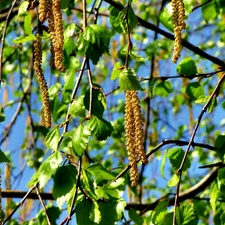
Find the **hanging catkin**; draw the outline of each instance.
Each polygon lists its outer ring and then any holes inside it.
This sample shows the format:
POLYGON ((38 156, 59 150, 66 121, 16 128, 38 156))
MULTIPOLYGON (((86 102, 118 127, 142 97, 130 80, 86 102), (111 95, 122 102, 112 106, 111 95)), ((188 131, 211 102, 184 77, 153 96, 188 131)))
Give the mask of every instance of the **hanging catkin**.
POLYGON ((38 17, 40 22, 42 23, 46 20, 47 16, 48 8, 47 0, 39 0, 38 11, 38 17))
POLYGON ((49 96, 48 89, 46 81, 44 77, 43 71, 41 67, 42 59, 41 39, 38 34, 37 34, 34 40, 33 49, 34 47, 34 69, 37 75, 37 78, 40 86, 43 104, 43 113, 44 117, 45 125, 47 128, 50 128, 51 124, 50 104, 49 100, 49 96))
POLYGON ((126 102, 125 103, 125 127, 126 145, 129 163, 131 167, 130 172, 130 174, 131 186, 135 186, 137 184, 138 180, 138 174, 137 161, 137 157, 135 151, 135 136, 134 117, 134 113, 132 107, 132 91, 125 91, 126 102))
POLYGON ((143 140, 142 118, 141 113, 140 102, 138 96, 138 91, 129 90, 125 92, 125 126, 126 146, 128 154, 128 159, 131 167, 130 172, 131 186, 135 186, 137 184, 138 180, 138 170, 137 163, 140 159, 144 165, 148 162, 144 149, 143 140))
POLYGON ((51 26, 50 29, 49 27, 51 39, 51 44, 54 50, 52 50, 50 51, 54 53, 53 58, 54 56, 54 64, 57 69, 61 72, 65 72, 65 68, 62 62, 63 60, 63 46, 64 40, 63 31, 62 16, 60 4, 60 0, 48 0, 49 2, 50 11, 49 16, 49 23, 50 25, 50 22, 52 27, 53 26, 53 30, 51 26), (52 20, 53 18, 53 22, 52 20))
POLYGON ((182 29, 185 29, 185 21, 184 23, 185 17, 185 9, 184 5, 183 0, 173 0, 171 1, 172 7, 172 14, 174 29, 174 37, 175 39, 173 53, 172 62, 175 63, 176 63, 180 56, 181 48, 182 48, 181 41, 182 43, 181 37, 181 33, 182 29))

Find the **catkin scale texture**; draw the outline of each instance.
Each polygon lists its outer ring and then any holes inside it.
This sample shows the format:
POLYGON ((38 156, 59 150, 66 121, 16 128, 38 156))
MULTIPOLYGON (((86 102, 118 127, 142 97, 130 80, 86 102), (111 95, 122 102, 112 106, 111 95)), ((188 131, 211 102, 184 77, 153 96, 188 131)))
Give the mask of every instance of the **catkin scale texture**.
POLYGON ((49 96, 48 89, 46 81, 44 77, 43 71, 41 67, 42 59, 42 58, 41 39, 39 35, 36 35, 33 46, 34 50, 34 69, 37 75, 37 78, 40 86, 43 104, 43 111, 45 123, 46 128, 50 128, 51 124, 50 104, 49 100, 49 96))
POLYGON ((40 22, 42 23, 46 20, 47 16, 48 8, 47 0, 39 0, 38 11, 38 17, 40 22))

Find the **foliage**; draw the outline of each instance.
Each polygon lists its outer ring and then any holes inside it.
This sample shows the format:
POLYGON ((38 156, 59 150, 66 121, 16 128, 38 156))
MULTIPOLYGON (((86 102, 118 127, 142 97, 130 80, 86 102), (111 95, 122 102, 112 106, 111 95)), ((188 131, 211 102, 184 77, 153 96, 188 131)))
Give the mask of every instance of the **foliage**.
MULTIPOLYGON (((39 17, 41 6, 47 1, 10 1, 2 0, 0 6, 0 26, 2 42, 0 48, 0 75, 1 91, 0 113, 1 135, 0 165, 4 173, 1 196, 2 210, 1 224, 21 224, 25 225, 52 224, 104 225, 117 224, 191 225, 200 224, 225 224, 224 206, 225 172, 224 165, 225 155, 224 112, 225 108, 224 93, 225 50, 224 1, 214 0, 210 1, 178 0, 184 4, 186 29, 182 31, 180 43, 183 47, 177 64, 172 64, 172 55, 174 44, 174 30, 178 23, 173 12, 174 1, 162 1, 158 0, 144 1, 134 0, 122 1, 62 0, 60 5, 58 0, 52 0, 58 7, 58 14, 62 13, 63 21, 52 21, 48 18, 42 23, 39 17), (142 113, 142 120, 138 125, 133 118, 135 110, 130 113, 133 130, 130 131, 131 149, 137 144, 135 130, 140 123, 143 129, 143 143, 144 152, 148 159, 148 164, 143 165, 136 153, 127 152, 127 124, 125 120, 125 95, 129 91, 138 91, 139 99, 137 109, 142 113), (49 96, 43 102, 38 79, 33 67, 34 57, 33 42, 37 34, 41 39, 41 68, 47 82, 49 96), (50 129, 45 128, 43 106, 48 100, 51 107, 52 125, 50 129), (58 49, 65 72, 59 71, 51 65, 58 49), (59 26, 54 27, 54 38, 49 28, 56 22, 63 26, 62 36, 58 36, 59 26), (133 188, 132 179, 134 165, 138 174, 138 184, 133 188), (64 43, 62 49, 56 46, 59 38, 64 43), (18 202, 17 198, 21 198, 21 190, 25 197, 18 202), (127 161, 131 158, 133 163, 127 161)), ((135 107, 135 103, 132 99, 131 106, 135 107)))

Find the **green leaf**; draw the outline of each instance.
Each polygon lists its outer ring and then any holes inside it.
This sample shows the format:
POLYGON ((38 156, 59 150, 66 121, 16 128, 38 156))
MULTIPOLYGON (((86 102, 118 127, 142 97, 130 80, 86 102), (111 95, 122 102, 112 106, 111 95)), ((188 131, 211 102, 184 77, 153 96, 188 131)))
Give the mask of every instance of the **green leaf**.
POLYGON ((29 35, 24 37, 19 37, 14 40, 11 41, 15 44, 18 44, 28 42, 34 40, 35 36, 32 34, 29 35))
POLYGON ((221 225, 224 225, 225 223, 225 212, 223 212, 220 217, 221 221, 221 225))
POLYGON ((128 90, 139 90, 143 91, 145 89, 142 89, 138 80, 135 72, 134 69, 130 68, 126 68, 122 70, 119 75, 119 84, 121 89, 125 91, 128 90))
POLYGON ((160 173, 165 180, 164 172, 165 164, 166 164, 166 160, 168 152, 168 149, 167 149, 164 154, 160 167, 160 173))
POLYGON ((85 113, 84 100, 84 95, 82 95, 82 96, 72 102, 72 103, 69 110, 69 114, 74 117, 80 116, 81 117, 85 117, 85 113))
POLYGON ((97 196, 100 198, 110 199, 114 198, 115 199, 119 199, 120 197, 120 193, 118 189, 107 187, 104 186, 104 187, 99 186, 97 190, 96 191, 97 196))
POLYGON ((78 156, 78 157, 82 156, 82 155, 84 151, 87 147, 88 141, 89 143, 89 138, 91 134, 91 132, 88 127, 83 125, 84 124, 80 124, 75 130, 73 134, 72 141, 72 145, 74 152, 74 154, 78 156))
POLYGON ((60 0, 60 7, 61 9, 65 9, 68 8, 68 7, 70 0, 60 0))
POLYGON ((76 205, 76 219, 77 225, 93 225, 93 222, 89 217, 91 210, 92 206, 92 202, 91 202, 88 200, 84 199, 76 205))
POLYGON ((4 108, 3 110, 1 103, 0 106, 0 122, 4 122, 6 118, 5 114, 4 113, 4 108))
POLYGON ((163 221, 165 217, 165 216, 167 213, 168 202, 164 201, 160 202, 159 202, 156 207, 152 215, 152 223, 155 224, 161 224, 163 221))
POLYGON ((210 199, 210 204, 212 208, 214 213, 216 212, 216 205, 220 192, 220 190, 218 186, 217 181, 213 181, 215 182, 211 183, 210 188, 210 195, 209 193, 210 199))
POLYGON ((218 13, 217 12, 216 8, 215 1, 211 1, 207 2, 207 4, 205 4, 201 7, 202 11, 203 17, 205 20, 207 22, 212 19, 215 19, 216 18, 218 13))
POLYGON ((144 58, 141 56, 137 54, 132 51, 130 52, 129 53, 130 57, 134 60, 138 61, 139 62, 143 62, 149 59, 149 57, 145 58, 144 58))
POLYGON ((188 58, 184 58, 177 66, 177 72, 180 74, 188 76, 194 75, 198 73, 197 70, 197 68, 195 62, 191 57, 186 57, 188 58))
POLYGON ((119 75, 121 71, 119 68, 121 67, 120 62, 119 62, 115 63, 115 64, 113 68, 113 70, 111 76, 111 80, 114 80, 119 77, 119 75))
MULTIPOLYGON (((116 8, 110 5, 108 9, 109 9, 109 16, 110 22, 114 29, 119 33, 123 33, 123 31, 120 25, 119 13, 120 11, 116 8)), ((121 4, 119 1, 118 3, 121 5, 121 4)))
POLYGON ((138 21, 136 16, 131 6, 126 6, 123 10, 119 12, 118 16, 120 21, 120 25, 123 31, 123 33, 127 33, 128 32, 127 23, 127 19, 128 19, 128 23, 130 31, 132 31, 135 27, 136 26, 138 21), (128 7, 128 10, 127 8, 128 7), (127 17, 128 15, 128 18, 127 17))
POLYGON ((106 140, 111 134, 113 130, 113 127, 110 122, 109 122, 102 118, 99 118, 95 116, 93 116, 88 122, 87 126, 97 138, 99 140, 106 140))
POLYGON ((77 170, 76 170, 75 166, 71 165, 65 165, 67 166, 62 166, 58 168, 53 178, 54 182, 53 189, 52 193, 54 198, 56 199, 66 195, 67 193, 71 191, 73 187, 76 183, 77 170))
POLYGON ((95 201, 93 201, 92 204, 92 206, 89 218, 95 223, 99 224, 101 220, 101 213, 99 209, 99 204, 95 201))
POLYGON ((203 96, 205 95, 198 97, 197 101, 196 99, 195 102, 197 104, 203 104, 207 102, 209 100, 210 96, 203 96))
POLYGON ((224 160, 225 148, 225 135, 218 135, 216 138, 214 145, 216 152, 220 158, 224 161, 225 159, 224 160))
POLYGON ((0 163, 5 163, 3 162, 9 163, 10 161, 8 158, 2 150, 0 150, 0 163))
POLYGON ((30 13, 28 13, 24 18, 24 30, 27 35, 32 35, 32 19, 30 13))
POLYGON ((71 100, 71 95, 74 85, 74 75, 75 77, 74 73, 70 72, 68 72, 67 74, 66 72, 65 84, 63 88, 63 102, 67 104, 69 104, 70 103, 72 99, 71 100))
MULTIPOLYGON (((179 148, 175 148, 171 149, 168 153, 169 154, 167 154, 174 171, 178 170, 182 161, 184 156, 184 152, 183 149, 179 148)), ((190 168, 190 166, 191 164, 189 159, 187 157, 186 160, 184 164, 183 171, 188 170, 186 169, 190 168)))
POLYGON ((79 51, 90 58, 95 65, 96 65, 99 59, 103 53, 108 53, 109 55, 109 43, 111 35, 108 29, 100 25, 92 24, 88 26, 87 26, 84 31, 79 37, 77 41, 77 45, 78 51, 79 51))
POLYGON ((18 15, 19 16, 26 16, 28 14, 27 9, 28 9, 29 1, 25 1, 19 6, 18 15))
POLYGON ((144 222, 143 218, 139 215, 135 209, 131 208, 130 207, 128 213, 131 220, 137 225, 142 225, 144 222))
POLYGON ((172 14, 172 5, 170 2, 169 5, 168 3, 164 9, 160 11, 159 18, 159 20, 163 25, 165 27, 172 32, 174 31, 173 25, 172 14))
POLYGON ((179 176, 176 174, 174 174, 168 182, 168 186, 171 187, 176 186, 179 181, 179 176))
POLYGON ((46 136, 46 143, 47 147, 53 150, 53 151, 57 150, 58 146, 58 142, 60 138, 60 133, 58 127, 53 127, 48 133, 46 136))
POLYGON ((93 164, 86 168, 87 171, 91 174, 98 180, 111 180, 115 179, 115 176, 100 164, 98 163, 94 163, 96 164, 93 164))
POLYGON ((186 89, 186 92, 189 97, 193 100, 197 100, 199 97, 204 95, 204 90, 199 83, 200 82, 191 82, 193 83, 189 83, 186 89))
POLYGON ((210 113, 216 108, 217 104, 217 99, 214 97, 213 97, 208 107, 208 112, 210 113))
POLYGON ((198 221, 198 219, 197 219, 195 214, 194 207, 193 203, 189 203, 177 208, 176 213, 177 217, 179 213, 179 215, 180 225, 197 225, 198 221))
POLYGON ((167 98, 172 91, 173 91, 172 84, 170 81, 165 81, 158 83, 154 88, 154 95, 159 96, 166 98, 167 98))
MULTIPOLYGON (((101 87, 102 86, 100 86, 96 84, 92 84, 95 86, 92 89, 92 114, 99 117, 102 117, 105 109, 106 109, 106 101, 105 96, 101 87)), ((90 98, 90 90, 89 88, 85 94, 84 99, 84 105, 87 110, 89 110, 90 98)))
POLYGON ((62 157, 60 152, 58 151, 56 151, 47 158, 41 165, 38 171, 38 177, 40 188, 43 188, 47 182, 56 171, 62 161, 62 157))
POLYGON ((219 181, 218 185, 220 188, 221 185, 225 185, 225 168, 220 168, 218 171, 218 181, 219 181))

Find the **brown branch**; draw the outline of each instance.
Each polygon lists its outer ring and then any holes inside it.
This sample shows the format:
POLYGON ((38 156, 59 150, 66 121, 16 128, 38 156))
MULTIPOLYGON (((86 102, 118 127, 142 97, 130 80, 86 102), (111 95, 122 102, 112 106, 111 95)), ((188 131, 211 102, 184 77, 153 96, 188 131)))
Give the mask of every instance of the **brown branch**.
MULTIPOLYGON (((205 52, 198 47, 183 39, 181 45, 190 50, 196 54, 214 63, 223 67, 225 67, 225 65, 224 61, 220 60, 220 59, 208 54, 208 53, 205 52)), ((174 41, 174 35, 171 34, 159 28, 153 24, 150 23, 144 20, 137 16, 138 21, 140 25, 146 28, 154 31, 169 39, 174 41)), ((123 6, 111 0, 103 0, 118 9, 121 10, 123 9, 123 6)))

